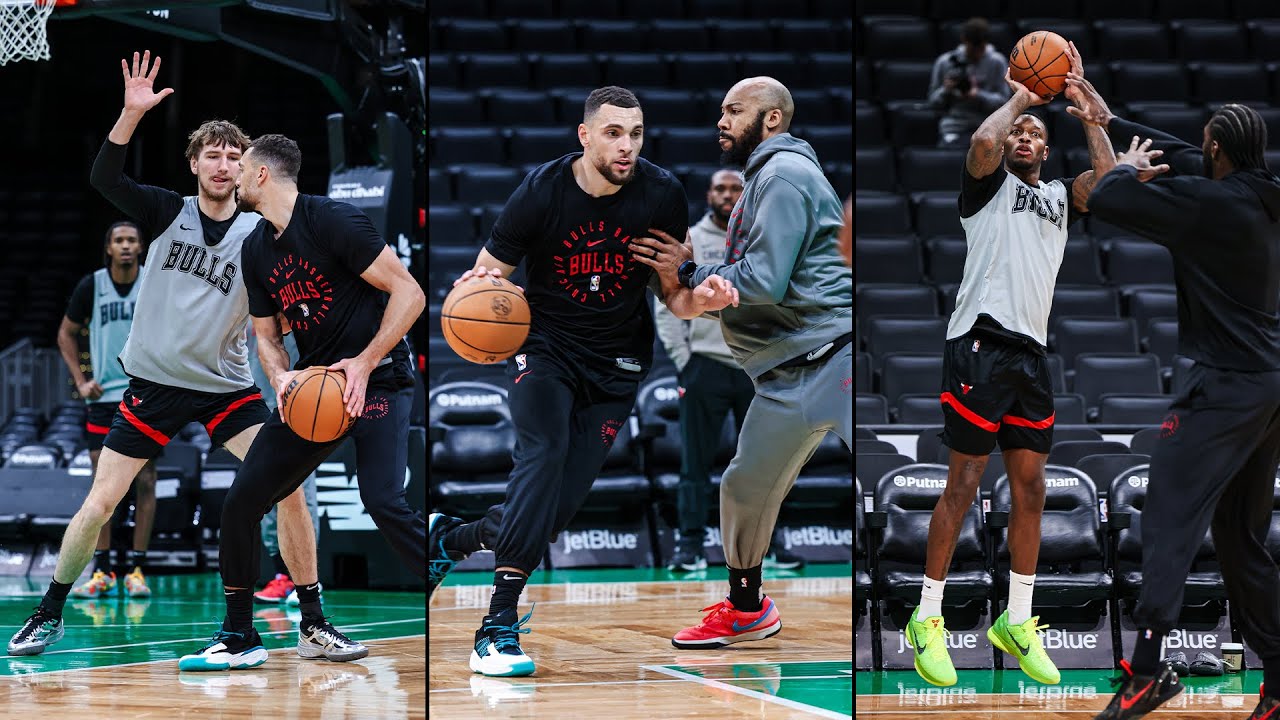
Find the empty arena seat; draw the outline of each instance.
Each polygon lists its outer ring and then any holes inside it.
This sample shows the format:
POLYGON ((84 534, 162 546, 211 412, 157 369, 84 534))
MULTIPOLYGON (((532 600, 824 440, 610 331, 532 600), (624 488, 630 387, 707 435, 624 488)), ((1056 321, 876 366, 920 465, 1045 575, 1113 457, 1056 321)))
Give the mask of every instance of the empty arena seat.
POLYGON ((1080 0, 1080 17, 1092 18, 1123 19, 1148 18, 1152 17, 1155 0, 1126 0, 1120 3, 1113 0, 1080 0))
POLYGON ((1171 376, 1170 390, 1172 395, 1177 395, 1181 393, 1187 380, 1187 375, 1191 369, 1195 364, 1194 360, 1181 355, 1175 355, 1171 376))
POLYGON ((1128 299, 1129 315, 1134 319, 1140 330, 1146 328, 1153 319, 1160 318, 1168 318, 1177 319, 1177 300, 1176 293, 1172 291, 1148 290, 1139 290, 1132 293, 1128 299))
POLYGON ((1246 23, 1250 39, 1249 46, 1253 57, 1259 60, 1266 61, 1280 60, 1280 20, 1252 19, 1246 23))
POLYGON ((668 66, 664 57, 650 53, 616 53, 605 56, 604 70, 606 83, 623 87, 632 87, 636 86, 658 88, 667 85, 668 73, 668 66))
POLYGON ((958 148, 940 148, 909 147, 900 149, 898 167, 903 190, 908 192, 929 191, 951 191, 958 194, 961 188, 961 181, 967 150, 958 148))
POLYGON ((1117 393, 1111 393, 1101 396, 1098 414, 1098 423, 1110 425, 1140 425, 1145 426, 1161 422, 1168 412, 1174 397, 1167 395, 1137 395, 1117 393))
POLYGON ((433 93, 435 88, 452 88, 460 85, 459 68, 452 55, 432 53, 429 55, 428 70, 429 85, 433 88, 433 93))
POLYGON ((855 392, 860 393, 872 392, 872 364, 871 357, 868 353, 858 352, 855 355, 855 392))
POLYGON ((906 394, 898 398, 896 415, 893 419, 899 424, 920 425, 934 425, 944 422, 944 415, 938 393, 906 394))
MULTIPOLYGON (((1077 606, 1094 601, 1104 601, 1111 596, 1112 579, 1105 566, 1106 542, 1098 515, 1098 495, 1094 481, 1080 470, 1052 462, 1045 467, 1044 504, 1041 519, 1041 549, 1037 557, 1036 578, 1036 600, 1038 604, 1053 606, 1077 606)), ((998 586, 1008 589, 1010 556, 1005 517, 992 530, 995 536, 998 586)), ((991 498, 991 511, 1007 513, 1012 510, 1012 488, 1006 474, 996 481, 991 498)))
MULTIPOLYGON (((1140 594, 1142 583, 1142 514, 1147 492, 1149 465, 1139 465, 1126 474, 1118 476, 1113 480, 1109 496, 1109 529, 1112 535, 1115 583, 1122 599, 1134 599, 1140 594)), ((1210 532, 1206 532, 1201 542, 1186 580, 1184 606, 1202 605, 1207 602, 1225 597, 1221 576, 1213 562, 1215 555, 1210 532)))
MULTIPOLYGON (((848 126, 819 126, 806 124, 801 130, 793 130, 795 136, 807 142, 812 146, 820 161, 825 162, 833 162, 846 159, 853 154, 853 138, 848 126)), ((708 135, 704 129, 699 131, 708 135)))
POLYGON ((1063 257, 1057 277, 1058 286, 1074 284, 1081 285, 1099 285, 1103 282, 1099 255, 1091 239, 1080 237, 1069 237, 1064 249, 1063 257))
POLYGON ((430 472, 442 505, 464 515, 483 514, 491 504, 505 496, 506 474, 512 467, 511 454, 516 440, 505 389, 490 384, 477 382, 455 382, 434 387, 428 394, 428 426, 442 438, 432 446, 430 461, 430 472))
POLYGON ((657 51, 669 52, 674 51, 690 52, 707 51, 711 49, 710 34, 706 22, 701 20, 682 20, 663 18, 655 18, 651 23, 651 31, 649 35, 650 49, 657 51))
POLYGON ((673 55, 672 70, 672 79, 675 87, 700 88, 715 92, 723 92, 734 85, 737 81, 735 64, 731 55, 727 53, 677 53, 673 55))
POLYGON ((504 167, 493 168, 463 167, 456 176, 457 197, 460 203, 475 205, 495 203, 504 204, 521 181, 522 177, 516 169, 504 167))
POLYGON ((721 19, 712 24, 711 31, 714 49, 721 52, 738 53, 749 49, 754 51, 769 52, 776 49, 774 33, 768 22, 755 19, 721 19))
POLYGON ((1240 63, 1206 62, 1192 67, 1191 73, 1195 83, 1196 95, 1203 103, 1218 103, 1237 102, 1251 105, 1266 104, 1271 98, 1268 82, 1268 72, 1265 66, 1259 63, 1240 63))
POLYGON ((975 10, 970 14, 948 20, 943 20, 939 23, 938 32, 939 49, 932 57, 961 45, 963 28, 969 16, 984 16, 988 17, 988 39, 998 52, 1005 53, 1011 51, 1015 43, 1022 35, 1009 21, 994 19, 1000 15, 1001 10, 986 15, 979 10, 975 10))
POLYGON ((855 473, 859 478, 882 477, 897 472, 900 468, 911 466, 914 462, 910 457, 894 452, 886 452, 882 453, 856 453, 855 458, 855 473))
POLYGON ((867 331, 867 349, 878 364, 890 353, 916 353, 933 354, 940 353, 944 347, 948 318, 937 317, 874 316, 869 319, 867 331))
POLYGON ((492 88, 528 88, 530 80, 530 66, 521 55, 500 53, 478 53, 465 56, 462 73, 464 86, 471 89, 492 88))
POLYGON ((1129 452, 1129 448, 1122 443, 1114 441, 1090 440, 1058 440, 1055 436, 1055 440, 1049 453, 1048 463, 1062 466, 1076 467, 1076 463, 1082 458, 1090 455, 1113 454, 1124 454, 1129 452))
POLYGON ((451 183, 449 175, 443 170, 436 168, 429 168, 429 187, 428 198, 431 206, 448 204, 453 202, 451 183))
POLYGON ((1145 241, 1115 241, 1107 255, 1107 273, 1110 283, 1117 286, 1147 284, 1162 284, 1172 286, 1174 282, 1173 265, 1172 259, 1167 249, 1153 242, 1145 241))
POLYGON ((1108 60, 1165 60, 1172 57, 1170 38, 1165 25, 1148 20, 1128 19, 1118 20, 1096 21, 1095 26, 1099 55, 1108 60))
POLYGON ((479 98, 476 93, 468 91, 459 91, 441 88, 432 88, 429 99, 429 113, 436 125, 453 124, 462 125, 472 123, 481 124, 485 119, 483 108, 479 98))
POLYGON ((1077 356, 1073 391, 1085 397, 1088 407, 1097 408, 1103 395, 1109 393, 1134 393, 1157 394, 1163 392, 1159 371, 1159 359, 1152 355, 1118 355, 1085 354, 1077 356))
POLYGON ((864 518, 864 495, 861 483, 855 479, 854 487, 855 537, 855 598, 861 608, 865 609, 866 605, 870 600, 872 584, 868 551, 869 545, 866 539, 866 522, 864 518))
POLYGON ((885 397, 892 412, 897 406, 898 398, 904 394, 921 394, 938 393, 941 385, 942 371, 942 356, 940 351, 932 354, 920 353, 891 353, 881 358, 881 392, 885 397))
MULTIPOLYGON (((580 23, 581 49, 590 52, 638 52, 650 49, 649 38, 651 28, 646 24, 631 20, 611 20, 592 19, 580 23)), ((660 85, 665 83, 649 81, 636 84, 645 85, 660 85)))
MULTIPOLYGON (((1020 37, 1036 30, 1049 30, 1071 40, 1085 59, 1093 57, 1095 48, 1093 28, 1085 21, 1073 18, 1070 13, 1059 12, 1057 17, 1024 16, 1021 13, 1010 15, 1017 18, 1015 36, 1020 37)), ((1012 45, 1006 49, 1012 51, 1012 45)))
MULTIPOLYGON (((784 19, 778 22, 777 48, 799 47, 834 55, 843 55, 847 62, 850 56, 849 52, 840 53, 841 43, 834 23, 826 19, 784 19)), ((814 83, 818 85, 827 84, 824 80, 814 83)))
POLYGON ((1186 75, 1182 67, 1174 62, 1127 61, 1111 63, 1113 85, 1115 94, 1126 98, 1126 102, 1145 101, 1157 101, 1186 96, 1188 87, 1186 75))
POLYGON ((1176 21, 1172 25, 1178 57, 1187 62, 1218 61, 1243 61, 1249 59, 1249 49, 1245 29, 1239 23, 1219 21, 1195 20, 1191 21, 1176 21))
POLYGON ((1087 421, 1086 408, 1083 396, 1073 393, 1054 393, 1054 411, 1055 423, 1071 423, 1082 424, 1087 421))
MULTIPOLYGON (((689 163, 712 164, 716 162, 720 151, 714 135, 701 128, 671 128, 664 131, 657 143, 659 151, 657 163, 661 165, 673 165, 677 163, 689 163)), ((698 192, 706 187, 692 190, 698 192)))
POLYGON ((900 16, 878 17, 865 18, 865 25, 867 29, 866 45, 863 49, 868 56, 877 59, 899 59, 932 60, 938 56, 940 52, 933 24, 927 20, 900 16))
MULTIPOLYGON (((882 101, 901 100, 922 101, 927 98, 930 75, 932 70, 932 62, 919 61, 881 60, 874 63, 875 73, 875 96, 882 101)), ((815 71, 817 71, 817 56, 814 55, 815 71)))
POLYGON ((864 328, 869 327, 870 317, 889 315, 903 315, 924 316, 937 315, 937 295, 931 288, 923 286, 881 286, 869 284, 860 284, 856 289, 858 319, 864 328))
POLYGON ((964 231, 960 221, 956 193, 921 193, 915 197, 916 232, 922 237, 927 238, 937 236, 962 236, 964 231))
POLYGON ((1177 353, 1178 333, 1178 324, 1176 320, 1153 320, 1148 325, 1147 336, 1144 342, 1144 351, 1157 356, 1161 361, 1162 375, 1166 369, 1171 369, 1177 353))
POLYGON ((856 281, 860 283, 866 282, 911 284, 920 282, 922 275, 920 245, 914 236, 908 235, 884 239, 861 238, 855 244, 855 257, 856 281))
POLYGON ((647 89, 635 92, 641 105, 646 123, 662 127, 685 125, 698 125, 702 119, 699 107, 700 100, 697 92, 683 89, 647 89))
POLYGON ((891 103, 886 109, 891 144, 895 146, 935 146, 938 141, 938 123, 939 113, 926 105, 914 103, 891 103))
POLYGON ((927 274, 930 281, 936 284, 958 284, 962 279, 967 253, 967 243, 964 238, 936 237, 925 242, 927 274))
POLYGON ((568 19, 521 19, 511 22, 511 43, 513 49, 524 52, 540 52, 545 51, 560 52, 578 49, 575 29, 568 19))
MULTIPOLYGON (((919 589, 923 581, 928 532, 933 509, 946 486, 947 468, 943 464, 918 463, 896 468, 874 480, 874 511, 886 515, 886 522, 876 552, 879 572, 878 589, 881 597, 911 604, 919 601, 919 589)), ((947 579, 946 603, 950 605, 975 600, 985 601, 990 595, 993 580, 986 570, 985 527, 976 496, 975 501, 966 511, 961 524, 947 579)))
POLYGON ((860 147, 855 151, 856 181, 856 190, 861 191, 870 191, 891 192, 896 189, 897 181, 892 152, 890 148, 883 146, 879 147, 860 147))
MULTIPOLYGON (((534 86, 539 89, 547 89, 564 84, 565 78, 572 78, 575 85, 596 87, 600 85, 601 65, 593 55, 584 53, 547 53, 539 56, 534 64, 533 76, 534 86)), ((579 123, 581 115, 581 106, 579 106, 579 123)))
MULTIPOLYGON (((847 89, 811 90, 792 90, 792 95, 796 118, 803 118, 804 122, 816 125, 839 124, 847 124, 852 118, 852 93, 847 89), (842 111, 841 106, 848 108, 842 111)), ((743 58, 744 75, 751 76, 761 74, 766 68, 764 61, 779 62, 786 60, 791 72, 803 74, 804 79, 795 81, 795 85, 800 86, 809 85, 807 65, 798 62, 794 56, 775 54, 747 54, 743 58)), ((866 139, 858 137, 856 141, 858 145, 865 145, 866 139)))
POLYGON ((442 49, 452 52, 500 52, 509 48, 507 34, 502 24, 495 20, 479 19, 440 20, 442 49))
POLYGON ((1125 453, 1088 455, 1079 459, 1074 466, 1093 480, 1099 494, 1104 497, 1108 494, 1113 481, 1123 473, 1127 476, 1132 469, 1140 465, 1144 465, 1150 463, 1150 456, 1146 454, 1136 454, 1131 452, 1125 453))
POLYGON ((873 393, 855 393, 855 423, 859 425, 872 425, 885 424, 889 423, 888 408, 885 398, 881 395, 873 393))
POLYGON ((1134 110, 1131 114, 1134 121, 1145 126, 1162 131, 1190 143, 1198 145, 1203 141, 1202 132, 1209 117, 1204 108, 1157 108, 1134 110))
POLYGON ((576 130, 562 127, 535 128, 529 127, 516 127, 511 130, 510 149, 511 163, 519 165, 530 164, 539 165, 549 162, 575 150, 582 151, 576 139, 576 130))
POLYGON ((501 127, 509 127, 517 125, 526 125, 543 126, 556 124, 554 104, 544 92, 536 91, 507 89, 499 91, 484 90, 479 93, 484 99, 487 121, 501 127))
POLYGON ((4 467, 9 468, 38 469, 51 469, 65 466, 62 450, 55 445, 44 443, 22 445, 12 451, 7 458, 4 467))
POLYGON ((890 235, 911 233, 912 229, 906 198, 898 194, 872 195, 859 192, 855 202, 855 225, 859 233, 870 235, 890 235))
POLYGON ((552 16, 552 8, 545 3, 538 0, 492 0, 491 9, 492 17, 513 18, 546 18, 552 16))
POLYGON ((622 13, 622 5, 620 0, 560 0, 559 6, 562 17, 573 18, 600 18, 604 19, 620 17, 622 13))
MULTIPOLYGON (((1072 287, 1059 284, 1054 290, 1049 322, 1052 328, 1058 319, 1072 317, 1088 317, 1095 318, 1118 317, 1119 313, 1118 297, 1113 289, 1105 287, 1072 287)), ((1068 240, 1068 246, 1076 241, 1068 240)))
POLYGON ((1121 354, 1138 352, 1138 340, 1136 326, 1132 318, 1085 318, 1065 317, 1058 320, 1054 327, 1055 351, 1062 356, 1067 370, 1074 370, 1077 356, 1083 353, 1106 353, 1121 354))
POLYGON ((486 127, 442 127, 437 130, 436 155, 439 162, 446 165, 457 164, 490 164, 501 165, 507 162, 505 143, 498 129, 486 127))
POLYGON ((897 450, 895 445, 886 441, 875 439, 868 440, 864 439, 856 439, 854 451, 856 455, 871 454, 896 454, 897 450))

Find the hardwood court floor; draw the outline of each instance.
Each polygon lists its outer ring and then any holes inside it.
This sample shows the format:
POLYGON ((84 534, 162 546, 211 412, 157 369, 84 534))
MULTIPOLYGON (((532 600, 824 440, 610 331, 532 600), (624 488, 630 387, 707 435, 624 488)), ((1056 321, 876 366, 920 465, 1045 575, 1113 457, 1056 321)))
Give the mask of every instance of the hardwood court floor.
POLYGON ((465 720, 472 718, 551 719, 598 717, 613 720, 684 718, 762 718, 773 719, 850 718, 852 711, 852 566, 820 564, 798 573, 765 571, 765 591, 777 602, 784 630, 772 639, 707 651, 678 650, 669 643, 671 634, 702 619, 700 609, 720 601, 726 593, 725 570, 721 567, 682 579, 663 570, 560 571, 534 574, 521 602, 521 616, 536 602, 522 645, 539 667, 533 677, 489 678, 473 674, 467 666, 474 634, 488 606, 492 573, 454 573, 436 592, 429 608, 429 710, 432 717, 465 720))
MULTIPOLYGON (((211 636, 224 611, 216 575, 148 577, 154 597, 141 601, 120 598, 86 601, 69 600, 65 611, 66 637, 40 656, 12 657, 0 654, 0 717, 38 717, 41 711, 85 711, 102 717, 212 720, 262 717, 335 720, 410 719, 426 717, 424 593, 326 590, 324 594, 325 610, 338 628, 371 647, 368 658, 347 663, 300 659, 292 648, 296 642, 297 608, 255 605, 255 624, 271 654, 268 662, 255 669, 218 673, 178 673, 176 659, 201 647, 211 636)), ((27 581, 9 581, 0 588, 0 633, 6 643, 36 604, 43 589, 27 581)))
MULTIPOLYGON (((856 674, 856 713, 861 717, 901 720, 927 720, 932 717, 954 720, 1077 720, 1091 718, 1106 706, 1115 691, 1108 679, 1119 673, 1106 670, 1063 670, 1061 682, 1055 686, 1040 685, 1017 670, 993 671, 961 670, 957 685, 945 689, 928 685, 912 671, 860 672, 856 674)), ((1197 720, 1220 718, 1245 718, 1256 704, 1262 671, 1250 671, 1245 673, 1218 677, 1192 677, 1183 679, 1186 690, 1147 717, 1166 720, 1197 720)))

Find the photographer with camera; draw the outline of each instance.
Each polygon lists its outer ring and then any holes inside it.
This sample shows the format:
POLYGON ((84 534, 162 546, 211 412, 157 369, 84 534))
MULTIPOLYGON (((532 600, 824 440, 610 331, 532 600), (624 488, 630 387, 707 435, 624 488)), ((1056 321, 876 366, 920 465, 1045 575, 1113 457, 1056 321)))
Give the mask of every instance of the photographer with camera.
POLYGON ((989 24, 984 18, 976 17, 968 20, 962 27, 960 45, 938 57, 932 70, 928 100, 929 107, 943 112, 939 122, 939 146, 967 147, 971 136, 984 119, 1009 99, 1009 89, 1003 78, 1007 67, 1007 59, 989 43, 989 24))

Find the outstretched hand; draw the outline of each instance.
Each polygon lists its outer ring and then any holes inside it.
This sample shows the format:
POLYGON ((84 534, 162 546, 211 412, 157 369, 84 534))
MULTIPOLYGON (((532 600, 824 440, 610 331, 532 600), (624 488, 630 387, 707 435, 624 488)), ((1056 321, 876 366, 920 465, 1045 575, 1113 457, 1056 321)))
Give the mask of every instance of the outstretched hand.
POLYGON ((1152 165, 1151 161, 1164 153, 1160 150, 1148 150, 1153 140, 1149 138, 1140 143, 1140 138, 1135 135, 1128 150, 1117 155, 1116 166, 1129 165, 1137 169, 1139 180, 1145 182, 1157 176, 1170 170, 1168 164, 1152 165))
POLYGON ((700 312, 716 311, 721 310, 730 305, 737 307, 739 303, 739 292, 728 279, 712 274, 692 291, 695 306, 700 312))
POLYGON ((166 97, 174 92, 174 88, 164 88, 158 93, 153 90, 154 82, 161 64, 161 59, 158 55, 152 65, 149 49, 140 56, 134 52, 132 68, 124 58, 121 62, 125 86, 124 105, 126 110, 141 114, 151 109, 166 97))
MULTIPOLYGON (((1070 64, 1069 75, 1073 74, 1081 78, 1084 78, 1084 72, 1082 59, 1078 51, 1073 42, 1069 41, 1066 53, 1070 64)), ((1068 83, 1065 89, 1064 94, 1067 99, 1073 103, 1078 104, 1078 98, 1081 93, 1080 89, 1068 83)))

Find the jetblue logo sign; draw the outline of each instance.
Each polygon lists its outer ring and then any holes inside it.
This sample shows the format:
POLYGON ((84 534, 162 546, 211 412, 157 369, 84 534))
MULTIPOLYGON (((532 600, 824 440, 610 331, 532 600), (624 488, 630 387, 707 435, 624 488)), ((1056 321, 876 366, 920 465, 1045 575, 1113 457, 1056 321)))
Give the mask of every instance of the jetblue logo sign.
POLYGON ((564 537, 565 554, 570 554, 576 551, 593 550, 635 550, 638 546, 638 536, 634 533, 627 532, 615 533, 605 529, 594 529, 576 532, 565 532, 564 537))

